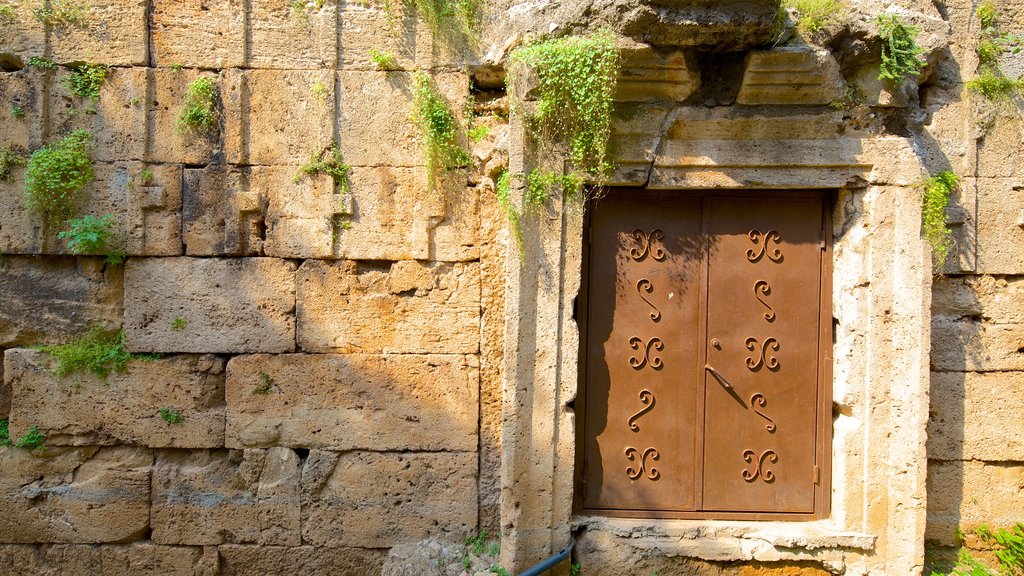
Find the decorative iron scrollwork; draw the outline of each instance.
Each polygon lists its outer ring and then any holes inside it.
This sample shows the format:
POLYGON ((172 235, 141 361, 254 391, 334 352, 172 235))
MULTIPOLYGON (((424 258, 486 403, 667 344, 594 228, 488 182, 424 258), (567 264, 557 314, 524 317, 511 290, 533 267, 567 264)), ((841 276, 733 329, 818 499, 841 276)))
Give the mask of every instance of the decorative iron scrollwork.
POLYGON ((653 285, 651 281, 647 279, 641 279, 637 282, 636 287, 641 299, 650 306, 654 310, 650 314, 652 321, 657 322, 661 319, 661 312, 651 301, 647 299, 644 293, 651 294, 653 291, 653 285))
POLYGON ((760 476, 765 483, 772 483, 775 479, 775 475, 773 471, 766 468, 765 463, 766 460, 774 464, 779 461, 778 456, 774 450, 765 450, 760 456, 755 458, 756 454, 754 450, 747 449, 742 454, 744 461, 749 464, 755 464, 752 470, 742 469, 742 478, 748 482, 753 482, 760 476))
POLYGON ((627 423, 630 429, 635 432, 639 432, 640 428, 636 422, 639 418, 652 410, 656 401, 654 394, 650 390, 645 389, 639 392, 639 397, 644 407, 628 419, 627 423))
POLYGON ((755 246, 756 249, 749 249, 746 253, 747 258, 750 262, 755 263, 765 256, 770 260, 777 263, 782 261, 782 255, 781 251, 778 247, 769 250, 768 245, 773 242, 778 246, 781 236, 778 231, 773 229, 763 234, 758 230, 754 229, 749 232, 748 236, 755 246))
POLYGON ((751 357, 746 357, 746 365, 752 372, 760 369, 762 365, 770 370, 775 371, 779 369, 779 360, 767 351, 770 349, 775 352, 779 351, 780 345, 774 337, 768 337, 760 346, 756 338, 751 337, 746 339, 745 344, 747 349, 758 354, 757 358, 751 357))
POLYGON ((764 426, 769 433, 773 433, 777 428, 774 420, 763 412, 758 409, 761 408, 765 408, 767 404, 765 395, 761 393, 754 393, 750 399, 750 404, 754 412, 769 422, 770 423, 764 426))
POLYGON ((643 352, 642 356, 631 356, 628 361, 632 367, 638 370, 649 364, 652 369, 660 369, 663 365, 661 358, 653 354, 651 350, 660 351, 664 350, 664 345, 660 338, 654 337, 649 340, 645 343, 640 337, 634 336, 629 339, 630 347, 634 350, 643 352))
POLYGON ((638 262, 644 260, 649 253, 655 261, 665 261, 666 254, 662 247, 654 245, 654 241, 660 243, 664 238, 664 234, 662 230, 656 229, 648 233, 639 228, 632 230, 632 236, 640 243, 639 247, 630 248, 630 257, 638 262))
POLYGON ((626 474, 632 480, 637 480, 643 475, 652 480, 656 480, 660 478, 660 472, 648 463, 648 456, 651 462, 657 462, 660 458, 660 453, 654 448, 648 448, 641 454, 638 449, 630 447, 625 448, 625 455, 630 462, 635 462, 639 465, 635 470, 632 465, 626 468, 626 474))
POLYGON ((760 303, 768 309, 768 312, 764 312, 764 318, 769 322, 773 322, 776 316, 775 312, 771 305, 767 303, 763 297, 766 297, 771 294, 771 288, 769 284, 766 280, 757 280, 754 285, 753 289, 755 297, 760 303))

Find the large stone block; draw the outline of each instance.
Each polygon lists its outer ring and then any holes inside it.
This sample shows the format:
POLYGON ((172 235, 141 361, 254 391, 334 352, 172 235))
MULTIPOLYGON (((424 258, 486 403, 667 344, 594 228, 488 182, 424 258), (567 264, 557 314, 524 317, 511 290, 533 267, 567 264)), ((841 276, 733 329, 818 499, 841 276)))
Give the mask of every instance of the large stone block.
POLYGON ((261 192, 250 188, 250 169, 218 165, 214 165, 201 169, 185 169, 183 181, 183 238, 186 254, 192 256, 230 255, 237 256, 258 255, 262 253, 264 244, 265 199, 261 192))
POLYGON ((476 450, 477 444, 479 370, 475 356, 445 355, 353 355, 272 355, 238 356, 229 361, 227 393, 228 417, 228 446, 232 448, 278 446, 325 448, 335 450, 476 450))
MULTIPOLYGON (((1014 274, 1024 271, 1024 184, 1019 178, 977 178, 978 226, 978 265, 977 272, 987 274, 1014 274)), ((1024 132, 1017 144, 1018 149, 1024 141, 1024 132)), ((1020 151, 1012 153, 1015 157, 1020 155, 1020 151)), ((1024 174, 1023 167, 1020 174, 1024 174)))
POLYGON ((297 3, 291 0, 254 0, 249 4, 251 45, 248 66, 255 68, 314 69, 334 68, 337 61, 338 39, 337 4, 330 2, 321 2, 318 8, 315 3, 297 3))
POLYGON ((125 266, 125 331, 127 348, 139 352, 209 352, 232 353, 293 351, 295 347, 295 263, 269 258, 223 259, 181 258, 132 259, 125 266))
MULTIPOLYGON (((16 72, 0 73, 0 99, 5 105, 0 107, 0 126, 5 127, 0 136, 0 148, 12 146, 24 154, 41 146, 43 140, 44 82, 47 73, 36 68, 26 68, 16 72)), ((12 27, 17 30, 18 26, 0 26, 0 46, 5 46, 3 37, 12 27)))
POLYGON ((58 576, 127 576, 136 574, 150 576, 211 575, 203 568, 217 562, 217 549, 206 550, 196 547, 157 546, 150 543, 135 543, 127 545, 8 545, 0 546, 0 573, 15 575, 58 576))
POLYGON ((370 53, 371 49, 393 54, 400 69, 407 70, 417 67, 429 68, 432 61, 429 38, 430 30, 422 23, 418 22, 415 12, 402 3, 392 3, 393 17, 380 5, 370 2, 345 2, 340 5, 340 24, 339 31, 341 50, 340 68, 348 71, 363 70, 379 70, 370 53))
POLYGON ((138 448, 93 448, 47 448, 41 456, 16 448, 0 448, 0 509, 4 522, 0 524, 0 543, 95 543, 120 542, 143 538, 149 526, 150 468, 154 458, 149 450, 138 448))
MULTIPOLYGON (((421 147, 421 138, 414 123, 409 120, 412 109, 413 75, 402 72, 371 72, 343 71, 338 73, 338 87, 340 145, 346 161, 354 166, 416 166, 425 164, 421 147)), ((433 76, 438 92, 445 97, 456 115, 461 118, 469 90, 468 77, 462 73, 440 73, 433 76)))
POLYGON ((297 546, 300 542, 299 458, 294 451, 284 448, 273 448, 269 450, 183 452, 179 451, 163 451, 159 453, 153 474, 152 539, 157 544, 213 545, 227 543, 297 546))
POLYGON ((121 267, 104 266, 100 258, 58 258, 42 259, 0 255, 0 322, 0 347, 9 347, 64 342, 84 333, 92 326, 117 329, 122 323, 123 275, 121 267))
POLYGON ((615 100, 619 102, 647 102, 658 101, 681 102, 691 95, 700 85, 700 70, 695 58, 682 51, 663 51, 645 47, 622 51, 623 60, 621 72, 616 85, 615 100))
POLYGON ((48 119, 48 130, 51 135, 62 135, 79 128, 88 131, 92 137, 91 157, 98 161, 140 160, 144 157, 147 132, 146 103, 149 77, 145 68, 109 68, 98 101, 75 96, 67 85, 72 75, 70 70, 61 68, 53 73, 49 96, 48 119))
POLYGON ((952 372, 944 373, 932 372, 928 432, 928 455, 930 459, 950 460, 1024 461, 1024 438, 1019 434, 1006 432, 1024 430, 1024 372, 952 372))
POLYGON ((1024 309, 1018 304, 1024 301, 1024 277, 1016 276, 1003 276, 972 275, 968 276, 937 276, 932 283, 932 316, 947 320, 952 320, 971 317, 989 322, 1011 324, 1024 323, 1024 309))
POLYGON ((350 195, 338 194, 332 177, 320 174, 313 176, 300 175, 298 167, 253 167, 251 174, 251 192, 261 198, 261 205, 267 205, 264 251, 267 256, 297 258, 333 258, 336 251, 336 246, 342 234, 348 234, 343 224, 352 213, 352 199, 350 195))
MULTIPOLYGON (((95 179, 81 190, 74 217, 112 215, 114 236, 107 242, 113 249, 126 250, 129 255, 151 254, 156 255, 175 255, 181 253, 180 224, 180 167, 173 165, 145 166, 137 162, 120 163, 95 163, 94 168, 95 179), (140 174, 145 170, 153 173, 153 179, 149 186, 143 186, 140 174)), ((49 224, 41 214, 27 209, 24 192, 24 168, 14 169, 11 179, 0 183, 0 252, 8 254, 71 254, 66 241, 57 238, 57 234, 66 227, 62 224, 49 224)))
POLYGON ((928 466, 927 493, 928 510, 925 536, 926 540, 949 546, 957 545, 956 530, 959 526, 965 532, 969 532, 981 524, 999 527, 1011 526, 1020 520, 1020 511, 1024 509, 1024 467, 1018 462, 995 463, 953 460, 949 461, 930 461, 928 466))
MULTIPOLYGON (((301 164, 309 159, 311 154, 320 151, 334 139, 335 82, 333 73, 327 70, 301 71, 251 70, 243 74, 244 89, 248 96, 247 120, 248 126, 242 161, 247 164, 301 164)), ((364 102, 374 107, 381 106, 380 102, 364 102)), ((343 139, 342 154, 347 151, 343 139)))
POLYGON ((292 576, 299 574, 306 576, 364 576, 379 574, 387 551, 361 548, 327 548, 316 546, 300 546, 294 547, 225 545, 220 547, 220 576, 248 576, 256 574, 264 576, 292 576))
POLYGON ((82 24, 77 26, 53 26, 49 35, 50 57, 59 62, 89 61, 121 66, 144 66, 148 64, 149 56, 148 23, 148 5, 146 0, 90 0, 83 5, 88 6, 82 24))
POLYGON ((480 290, 478 263, 425 263, 402 261, 383 268, 376 264, 358 264, 351 262, 306 261, 299 269, 297 284, 297 306, 298 342, 303 351, 353 353, 476 353, 479 348, 480 290))
POLYGON ((5 383, 11 387, 13 398, 10 419, 10 434, 16 438, 35 425, 46 436, 48 445, 105 445, 130 444, 155 447, 202 448, 224 446, 224 361, 216 356, 178 356, 161 359, 131 362, 124 373, 112 372, 106 380, 90 374, 77 374, 61 378, 53 376, 53 359, 40 351, 15 349, 7 351, 4 360, 5 383), (180 411, 185 420, 180 424, 168 424, 158 415, 161 408, 180 411))
POLYGON ((932 320, 931 343, 931 362, 933 371, 981 371, 1004 370, 1024 370, 1024 324, 1015 323, 1007 324, 990 323, 977 317, 967 317, 955 320, 936 318, 932 320))
POLYGON ((979 140, 977 154, 977 175, 981 178, 1015 178, 1019 179, 1024 173, 1024 155, 1020 154, 1021 142, 1024 142, 1024 120, 1017 115, 1003 113, 998 115, 984 133, 984 138, 979 140))
POLYGON ((152 40, 154 65, 164 67, 179 64, 184 66, 211 69, 240 67, 245 65, 246 43, 246 3, 242 0, 220 0, 213 2, 202 0, 158 0, 153 3, 152 17, 152 40))
MULTIPOLYGON (((240 73, 236 71, 225 71, 218 75, 212 72, 187 69, 178 70, 162 69, 148 69, 150 88, 153 97, 146 102, 149 128, 147 136, 146 160, 153 162, 169 162, 191 164, 204 164, 222 159, 227 155, 237 155, 241 130, 240 110, 241 102, 240 73), (217 84, 218 99, 219 126, 216 134, 198 134, 183 127, 179 124, 189 84, 201 77, 213 80, 217 84)), ((159 4, 179 4, 175 2, 162 2, 159 4)), ((218 7, 227 4, 218 2, 218 7)))
POLYGON ((844 83, 836 60, 827 50, 804 47, 782 47, 767 51, 754 51, 749 54, 741 87, 735 103, 750 105, 794 105, 827 104, 843 94, 844 83))
POLYGON ((317 458, 337 458, 329 474, 307 474, 313 455, 303 471, 303 541, 318 546, 334 547, 345 546, 384 548, 437 535, 460 537, 475 530, 477 522, 477 491, 476 484, 477 456, 475 452, 403 453, 349 452, 334 456, 318 453, 317 458))
POLYGON ((0 67, 4 68, 26 65, 30 57, 44 54, 46 47, 46 29, 33 15, 33 8, 39 7, 28 1, 5 2, 12 10, 14 14, 14 22, 4 22, 0 29, 0 44, 3 54, 0 58, 0 67))

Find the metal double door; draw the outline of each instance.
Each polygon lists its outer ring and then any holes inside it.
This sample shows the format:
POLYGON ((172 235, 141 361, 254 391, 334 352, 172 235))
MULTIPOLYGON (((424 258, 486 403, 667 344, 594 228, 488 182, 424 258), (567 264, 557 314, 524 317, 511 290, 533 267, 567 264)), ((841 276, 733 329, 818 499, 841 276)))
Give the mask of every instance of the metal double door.
POLYGON ((581 492, 583 510, 643 516, 725 515, 733 513, 814 515, 821 512, 821 469, 827 448, 824 436, 827 402, 823 395, 830 334, 826 287, 829 254, 828 217, 823 194, 677 195, 656 196, 614 191, 592 205, 589 225, 588 268, 585 276, 584 369, 581 492))

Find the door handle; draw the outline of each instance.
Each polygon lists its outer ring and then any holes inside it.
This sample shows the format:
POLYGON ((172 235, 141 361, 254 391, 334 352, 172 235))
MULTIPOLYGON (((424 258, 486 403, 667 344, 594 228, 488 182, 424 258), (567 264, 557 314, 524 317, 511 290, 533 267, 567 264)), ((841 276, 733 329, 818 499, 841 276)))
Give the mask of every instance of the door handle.
POLYGON ((731 392, 734 391, 734 386, 720 373, 714 368, 710 364, 705 365, 705 370, 711 373, 720 384, 725 388, 731 392))

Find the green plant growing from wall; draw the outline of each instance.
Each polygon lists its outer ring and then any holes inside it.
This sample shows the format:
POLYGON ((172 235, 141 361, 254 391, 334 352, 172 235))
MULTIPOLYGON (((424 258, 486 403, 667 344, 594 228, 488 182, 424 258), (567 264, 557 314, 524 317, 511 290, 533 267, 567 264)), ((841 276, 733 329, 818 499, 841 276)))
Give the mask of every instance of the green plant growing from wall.
POLYGON ((288 6, 290 16, 294 22, 304 25, 308 23, 310 12, 321 10, 324 6, 326 0, 291 0, 288 6))
POLYGON ((252 389, 252 395, 266 395, 271 393, 274 382, 272 377, 266 373, 261 373, 260 375, 262 382, 252 389))
POLYGON ((10 109, 11 116, 17 119, 21 119, 25 117, 26 113, 23 107, 19 105, 12 105, 10 109))
POLYGON ((69 26, 79 27, 84 25, 90 6, 73 0, 49 0, 48 6, 33 9, 33 15, 37 21, 45 25, 56 27, 69 26))
POLYGON ((865 95, 862 88, 858 84, 850 83, 845 87, 843 95, 829 103, 830 108, 837 110, 850 110, 864 103, 865 99, 865 95))
POLYGON ((72 93, 80 97, 94 100, 98 100, 100 95, 100 90, 106 79, 109 71, 109 66, 102 64, 90 64, 86 63, 72 68, 70 73, 66 80, 67 87, 72 93))
POLYGON ((32 67, 49 70, 57 69, 58 65, 57 63, 51 60, 47 59, 43 57, 34 56, 29 58, 28 65, 32 67))
POLYGON ((99 217, 88 215, 75 219, 71 219, 66 222, 68 229, 57 234, 58 239, 66 240, 69 250, 76 255, 103 255, 107 264, 116 266, 122 264, 126 256, 124 251, 112 246, 110 241, 116 237, 116 222, 112 214, 106 214, 99 217))
POLYGON ((392 52, 386 51, 379 51, 375 49, 370 49, 369 54, 372 61, 380 71, 395 71, 400 70, 400 67, 397 58, 392 52))
POLYGON ((335 192, 341 194, 349 193, 350 187, 348 179, 348 174, 351 168, 348 164, 344 163, 342 155, 336 143, 332 144, 312 153, 306 163, 302 165, 297 173, 293 177, 294 184, 300 182, 303 176, 314 177, 318 174, 325 174, 331 177, 334 183, 335 192))
POLYGON ((882 44, 881 49, 881 64, 878 78, 900 82, 907 76, 915 76, 925 64, 918 57, 925 51, 916 44, 916 38, 921 29, 905 24, 896 14, 884 14, 878 16, 877 23, 882 44))
POLYGON ((176 317, 171 321, 170 326, 171 330, 178 331, 184 330, 188 323, 186 319, 182 317, 176 317))
POLYGON ((922 228, 923 235, 933 248, 933 257, 937 266, 942 266, 952 246, 951 230, 946 226, 946 211, 951 195, 955 190, 959 179, 957 175, 950 171, 943 171, 925 180, 923 185, 922 228))
POLYGON ((1013 79, 1005 76, 999 68, 999 57, 1006 52, 1019 53, 1024 45, 1024 40, 1014 35, 1001 32, 998 27, 998 14, 993 2, 983 2, 975 9, 982 26, 977 49, 979 60, 978 76, 965 84, 970 91, 980 94, 991 101, 1004 101, 1010 99, 1014 93, 1024 93, 1024 79, 1013 79))
POLYGON ((496 196, 500 207, 508 219, 515 238, 520 258, 525 257, 525 251, 520 214, 516 207, 512 202, 510 197, 511 191, 511 175, 508 170, 504 170, 500 175, 495 184, 496 196))
POLYGON ((12 442, 9 436, 9 422, 6 418, 0 421, 0 446, 7 447, 12 447, 25 449, 36 453, 45 449, 45 437, 39 430, 37 426, 33 426, 18 439, 12 442))
POLYGON ((152 185, 154 181, 154 174, 151 170, 145 169, 138 174, 138 181, 141 186, 147 187, 152 185))
POLYGON ((449 170, 468 166, 470 162, 470 155, 459 141, 458 124, 455 114, 446 99, 439 94, 431 78, 422 72, 417 72, 414 76, 414 107, 413 118, 423 139, 423 144, 429 191, 435 191, 440 178, 449 170))
POLYGON ((191 82, 188 86, 186 95, 177 121, 179 129, 186 133, 206 137, 215 135, 219 126, 218 99, 218 92, 216 84, 211 78, 201 77, 191 82))
POLYGON ((17 21, 17 17, 12 6, 6 3, 0 3, 0 24, 12 24, 17 21))
POLYGON ((488 136, 490 133, 490 129, 488 126, 481 124, 477 124, 467 130, 467 135, 472 142, 478 143, 488 136))
POLYGON ((26 164, 26 159, 11 145, 0 149, 0 181, 4 181, 10 178, 12 174, 12 170, 14 166, 22 166, 26 164))
MULTIPOLYGON (((932 563, 938 570, 931 571, 931 576, 951 575, 956 576, 1018 576, 1024 573, 1024 524, 1019 523, 1008 529, 992 529, 983 524, 976 529, 975 533, 993 553, 997 566, 993 567, 979 560, 966 548, 960 548, 955 563, 949 562, 932 563)), ((958 541, 962 542, 963 538, 958 529, 958 541)))
POLYGON ((183 70, 184 69, 184 65, 182 63, 176 62, 175 63, 171 63, 169 67, 172 71, 179 72, 183 70))
POLYGON ((93 163, 90 153, 90 134, 83 130, 77 129, 56 143, 44 146, 34 152, 28 160, 25 175, 25 197, 27 207, 40 213, 52 224, 65 220, 73 214, 77 206, 80 190, 94 179, 93 163))
POLYGON ((157 358, 157 355, 132 354, 126 350, 123 343, 124 335, 123 330, 106 330, 100 327, 93 327, 85 335, 66 344, 38 346, 38 349, 54 358, 56 362, 53 372, 58 378, 81 372, 88 372, 105 379, 112 371, 120 373, 125 371, 129 362, 133 360, 151 360, 157 358))
POLYGON ((181 411, 168 408, 160 408, 157 413, 161 419, 169 424, 175 425, 180 424, 185 420, 181 412, 181 411))
POLYGON ((817 32, 834 23, 838 22, 844 6, 841 1, 833 0, 784 0, 779 9, 792 9, 796 11, 797 15, 796 25, 797 31, 803 34, 817 32))
MULTIPOLYGON (((481 10, 481 0, 405 0, 406 5, 413 7, 429 27, 434 38, 446 42, 450 45, 457 45, 476 44, 481 10)), ((383 7, 388 16, 389 22, 393 23, 397 20, 397 16, 394 12, 394 0, 383 0, 383 7)))

